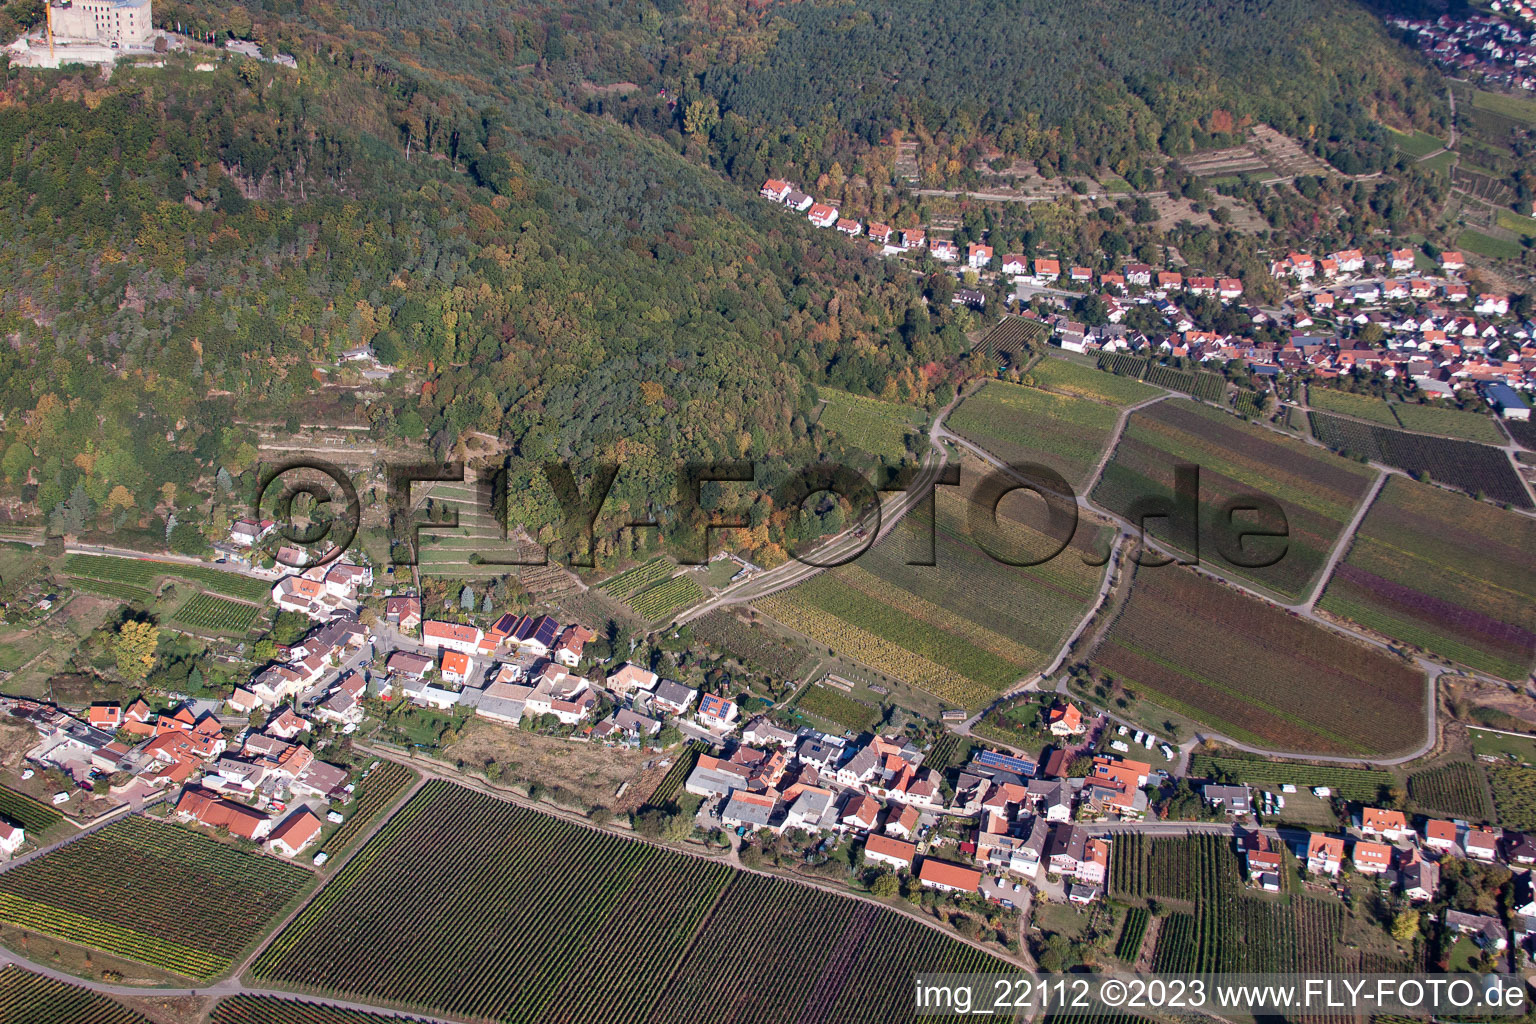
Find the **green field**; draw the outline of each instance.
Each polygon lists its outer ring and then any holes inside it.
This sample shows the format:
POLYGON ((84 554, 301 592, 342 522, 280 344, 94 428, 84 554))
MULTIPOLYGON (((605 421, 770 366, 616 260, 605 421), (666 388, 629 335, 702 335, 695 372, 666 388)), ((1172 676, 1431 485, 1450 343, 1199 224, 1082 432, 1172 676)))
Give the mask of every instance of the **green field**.
POLYGON ((1457 160, 1457 152, 1450 150, 1441 153, 1418 162, 1417 166, 1428 173, 1441 173, 1448 172, 1457 160))
POLYGON ((1428 405, 1405 403, 1391 403, 1391 409, 1403 429, 1452 437, 1501 447, 1506 441, 1491 417, 1487 415, 1428 405))
MULTIPOLYGON (((1172 496, 1175 464, 1182 463, 1199 467, 1202 561, 1295 600, 1307 594, 1341 532, 1371 484, 1374 471, 1276 432, 1256 426, 1219 410, 1187 401, 1166 400, 1132 414, 1092 496, 1097 503, 1121 516, 1130 515, 1134 503, 1150 496, 1172 496), (1255 493, 1276 501, 1285 514, 1287 535, 1283 556, 1267 567, 1251 568, 1235 565, 1221 556, 1212 539, 1226 527, 1223 503, 1255 493)), ((1278 550, 1279 543, 1262 539, 1243 546, 1249 558, 1278 550)), ((1166 523, 1151 521, 1151 533, 1172 543, 1166 523)), ((1238 517, 1238 526, 1254 521, 1238 517)))
POLYGON ((206 565, 102 555, 69 554, 66 558, 62 570, 65 575, 125 584, 147 590, 152 589, 156 580, 168 578, 188 581, 215 593, 258 604, 268 600, 271 590, 270 583, 235 572, 226 572, 206 565))
POLYGON ((1517 736, 1469 726, 1468 730, 1474 753, 1480 756, 1488 756, 1504 758, 1519 764, 1536 767, 1536 736, 1517 736))
POLYGON ((234 601, 206 593, 198 593, 181 603, 169 616, 170 625, 180 626, 196 631, 239 635, 250 631, 262 609, 256 605, 234 601))
POLYGON ((1022 677, 1044 666, 1096 596, 1103 569, 1084 562, 1102 543, 1098 532, 1081 523, 1070 547, 1039 565, 1022 568, 992 559, 980 545, 1015 561, 1044 558, 1060 546, 1059 539, 1046 536, 1042 502, 1002 501, 994 529, 978 487, 985 475, 982 465, 969 461, 962 471, 961 488, 937 488, 935 549, 927 549, 929 519, 922 510, 909 514, 895 530, 858 559, 756 603, 757 609, 831 650, 883 674, 924 689, 954 706, 978 707, 1022 677))
POLYGON ((51 853, 0 875, 0 921, 192 978, 207 979, 225 971, 246 946, 301 893, 312 876, 307 871, 276 858, 247 853, 184 828, 134 815, 120 820, 51 853))
POLYGON ((1422 158, 1444 146, 1444 142, 1434 136, 1419 130, 1409 133, 1403 133, 1389 127, 1387 131, 1397 148, 1409 156, 1416 158, 1422 158))
POLYGON ((920 433, 923 416, 921 411, 912 407, 830 389, 822 389, 819 394, 826 402, 818 424, 852 447, 890 459, 900 460, 908 450, 907 437, 920 433))
POLYGON ((910 1017, 910 980, 914 968, 953 972, 1001 970, 1002 961, 892 910, 775 877, 738 871, 715 859, 685 855, 519 807, 434 779, 387 823, 263 952, 251 970, 256 979, 305 992, 325 992, 467 1020, 599 1022, 638 1020, 667 1024, 729 1019, 745 1024, 803 1020, 892 1021, 910 1017), (751 936, 752 956, 742 957, 742 936, 751 936))
POLYGON ((1098 676, 1114 678, 1128 690, 1235 740, 1266 750, 1323 755, 1370 755, 1402 752, 1424 738, 1426 709, 1424 674, 1396 657, 1326 629, 1183 568, 1166 566, 1137 569, 1129 600, 1088 661, 1098 676))
POLYGON ((1124 407, 1154 398, 1161 394, 1160 390, 1137 380, 1082 365, 1069 359, 1047 356, 1034 365, 1026 375, 1026 381, 1044 389, 1124 407))
POLYGON ((1088 400, 993 380, 966 399, 947 417, 946 426, 1010 465, 1041 464, 1060 474, 1072 489, 1081 488, 1113 434, 1119 416, 1115 407, 1088 400))
POLYGON ((126 603, 148 604, 156 596, 148 589, 126 583, 72 576, 67 578, 68 584, 78 590, 113 598, 126 603))
POLYGON ((1491 236, 1467 227, 1457 237, 1457 244, 1460 249, 1495 259, 1518 260, 1524 251, 1520 243, 1491 236))
POLYGON ((1346 558, 1338 565, 1318 605, 1322 610, 1395 640, 1510 680, 1523 680, 1536 664, 1536 521, 1447 491, 1394 476, 1389 479, 1360 526, 1346 558))
POLYGON ((1497 222, 1500 227, 1527 237, 1536 237, 1536 218, 1521 215, 1509 210, 1501 210, 1498 215, 1497 222))
POLYGON ((1307 388, 1308 404, 1314 408, 1368 420, 1388 426, 1397 426, 1398 422, 1388 402, 1379 398, 1313 385, 1307 388))
POLYGON ((1536 123, 1536 101, 1516 96, 1473 89, 1472 97, 1474 107, 1494 112, 1508 118, 1532 123, 1536 123))
POLYGON ((880 714, 879 709, 866 704, 831 686, 813 682, 803 689, 793 707, 844 727, 854 732, 862 732, 871 728, 878 722, 880 714))

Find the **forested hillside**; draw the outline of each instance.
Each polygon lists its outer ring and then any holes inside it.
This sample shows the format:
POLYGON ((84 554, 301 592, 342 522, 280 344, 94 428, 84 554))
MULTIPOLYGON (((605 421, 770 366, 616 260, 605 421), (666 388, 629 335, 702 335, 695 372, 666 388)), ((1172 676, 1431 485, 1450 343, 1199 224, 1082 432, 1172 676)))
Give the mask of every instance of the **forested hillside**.
MULTIPOLYGON (((559 4, 454 0, 439 5, 339 3, 302 9, 315 25, 363 43, 399 46, 421 59, 495 85, 534 78, 649 130, 680 132, 709 145, 724 168, 747 180, 792 167, 806 179, 867 162, 889 174, 891 154, 871 152, 895 130, 924 143, 927 184, 951 180, 987 145, 1061 173, 1111 168, 1124 175, 1158 150, 1175 156, 1195 146, 1228 140, 1246 123, 1266 122, 1298 138, 1348 173, 1380 169, 1392 155, 1378 122, 1427 127, 1443 122, 1447 109, 1435 76, 1389 37, 1377 18, 1350 0, 979 0, 941 5, 919 0, 842 0, 834 3, 677 0, 559 4)), ((228 15, 205 15, 224 28, 228 15)))
POLYGON ((809 422, 815 381, 923 401, 931 379, 909 369, 959 353, 959 331, 924 331, 905 346, 896 332, 918 293, 895 269, 772 211, 642 135, 519 92, 472 101, 399 67, 339 52, 334 63, 294 72, 250 62, 198 73, 175 61, 163 69, 120 69, 109 85, 68 73, 11 70, 0 112, 0 191, 9 215, 0 226, 0 326, 15 343, 0 350, 5 481, 58 515, 113 506, 123 520, 183 505, 188 485, 222 467, 237 475, 254 464, 250 419, 283 421, 347 347, 371 342, 382 359, 412 371, 413 389, 366 399, 328 393, 371 423, 380 439, 426 439, 444 455, 470 430, 500 436, 528 463, 550 458, 626 462, 615 493, 622 500, 671 495, 678 461, 759 456, 810 458, 821 445, 809 422), (159 490, 167 481, 183 485, 182 497, 159 490))

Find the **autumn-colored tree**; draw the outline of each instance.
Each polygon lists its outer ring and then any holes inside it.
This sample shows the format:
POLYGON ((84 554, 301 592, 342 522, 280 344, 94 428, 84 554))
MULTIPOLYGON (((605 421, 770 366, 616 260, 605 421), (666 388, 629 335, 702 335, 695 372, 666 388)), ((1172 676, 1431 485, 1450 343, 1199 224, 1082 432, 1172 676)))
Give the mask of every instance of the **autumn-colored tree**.
POLYGON ((120 674, 130 681, 142 681, 154 664, 160 631, 153 623, 133 620, 123 623, 112 642, 112 651, 120 674))

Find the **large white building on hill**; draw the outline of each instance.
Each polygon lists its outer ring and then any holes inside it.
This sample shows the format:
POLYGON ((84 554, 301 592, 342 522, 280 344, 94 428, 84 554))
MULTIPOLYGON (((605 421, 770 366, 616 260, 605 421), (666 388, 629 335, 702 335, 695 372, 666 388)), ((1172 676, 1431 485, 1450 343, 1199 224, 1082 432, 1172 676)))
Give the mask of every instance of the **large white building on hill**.
POLYGON ((118 44, 124 46, 140 45, 149 42, 153 32, 151 0, 50 0, 49 11, 52 31, 56 41, 94 43, 104 45, 118 44))

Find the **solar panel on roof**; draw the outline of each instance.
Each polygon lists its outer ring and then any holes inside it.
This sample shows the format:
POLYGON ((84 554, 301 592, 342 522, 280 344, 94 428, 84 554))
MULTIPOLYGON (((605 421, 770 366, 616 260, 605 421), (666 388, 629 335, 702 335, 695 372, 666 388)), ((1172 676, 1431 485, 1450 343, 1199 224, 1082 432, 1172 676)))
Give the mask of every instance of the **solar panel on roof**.
POLYGON ((976 751, 973 757, 973 762, 981 766, 1011 772, 1019 775, 1032 777, 1036 773, 1037 767, 1036 763, 1026 759, 1005 755, 992 751, 983 749, 976 751))

